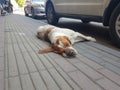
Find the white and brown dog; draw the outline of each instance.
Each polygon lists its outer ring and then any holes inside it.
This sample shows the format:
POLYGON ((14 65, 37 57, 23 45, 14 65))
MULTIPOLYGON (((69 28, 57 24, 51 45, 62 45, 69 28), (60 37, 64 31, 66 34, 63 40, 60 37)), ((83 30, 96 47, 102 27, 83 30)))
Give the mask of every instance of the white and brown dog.
POLYGON ((77 42, 87 40, 91 41, 95 41, 95 39, 91 37, 87 36, 84 35, 74 31, 70 29, 63 28, 59 28, 54 26, 48 25, 44 25, 46 26, 40 26, 37 31, 37 37, 40 39, 48 41, 52 44, 51 45, 49 48, 43 50, 39 50, 39 54, 47 53, 49 52, 53 52, 63 55, 65 57, 73 57, 77 55, 77 51, 72 47, 73 44, 77 42))

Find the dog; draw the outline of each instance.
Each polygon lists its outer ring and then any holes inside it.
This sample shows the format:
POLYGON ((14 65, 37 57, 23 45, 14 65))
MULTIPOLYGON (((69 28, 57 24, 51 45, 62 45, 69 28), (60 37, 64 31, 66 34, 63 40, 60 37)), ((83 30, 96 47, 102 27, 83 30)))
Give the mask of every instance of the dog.
POLYGON ((54 52, 60 54, 65 57, 75 57, 77 54, 78 53, 77 50, 75 50, 72 46, 74 43, 87 40, 90 41, 97 41, 93 38, 88 36, 86 36, 80 33, 74 31, 70 29, 64 28, 60 28, 55 26, 49 25, 43 25, 45 26, 41 26, 38 28, 36 36, 40 39, 43 40, 50 42, 51 46, 48 48, 42 50, 38 50, 40 51, 37 53, 42 54, 50 52, 54 52))

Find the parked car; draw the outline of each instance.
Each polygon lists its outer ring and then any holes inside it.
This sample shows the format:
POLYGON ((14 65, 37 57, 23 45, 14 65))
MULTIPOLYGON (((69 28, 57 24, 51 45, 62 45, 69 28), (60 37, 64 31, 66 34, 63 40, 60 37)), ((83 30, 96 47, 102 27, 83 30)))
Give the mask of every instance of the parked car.
POLYGON ((0 2, 0 16, 2 14, 3 10, 2 4, 0 2))
POLYGON ((4 4, 1 4, 0 2, 0 15, 4 16, 6 13, 6 11, 4 9, 4 4))
POLYGON ((67 17, 80 19, 84 22, 82 23, 87 23, 91 21, 102 22, 104 26, 109 26, 110 28, 110 35, 112 39, 112 40, 116 45, 120 47, 120 0, 46 0, 45 3, 45 9, 48 23, 54 25, 58 23, 60 17, 67 17))
POLYGON ((29 16, 30 13, 32 16, 32 18, 34 18, 38 15, 43 16, 45 16, 45 9, 44 4, 44 0, 28 0, 30 1, 27 0, 26 3, 25 8, 24 6, 24 10, 25 16, 29 16))

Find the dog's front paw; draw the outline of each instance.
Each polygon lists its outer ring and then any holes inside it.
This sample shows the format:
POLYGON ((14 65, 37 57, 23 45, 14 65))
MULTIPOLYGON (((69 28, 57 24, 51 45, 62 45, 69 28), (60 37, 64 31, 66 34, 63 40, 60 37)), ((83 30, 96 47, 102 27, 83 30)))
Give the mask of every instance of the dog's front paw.
POLYGON ((65 54, 67 53, 62 53, 62 56, 66 58, 69 57, 65 54))

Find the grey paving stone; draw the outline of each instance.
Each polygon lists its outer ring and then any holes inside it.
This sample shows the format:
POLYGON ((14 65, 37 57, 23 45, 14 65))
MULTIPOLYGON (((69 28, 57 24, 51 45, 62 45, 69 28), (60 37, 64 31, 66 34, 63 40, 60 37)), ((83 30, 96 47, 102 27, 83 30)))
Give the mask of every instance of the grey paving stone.
POLYGON ((40 72, 42 76, 42 77, 44 80, 48 89, 51 90, 60 90, 60 89, 56 83, 51 76, 47 71, 42 71, 40 72))
POLYGON ((95 83, 89 79, 89 78, 79 71, 74 71, 76 72, 70 72, 69 74, 72 79, 84 90, 102 90, 102 88, 100 87, 95 83))
POLYGON ((38 72, 34 73, 31 73, 31 76, 36 89, 37 90, 41 90, 39 89, 43 90, 47 90, 47 88, 44 82, 40 76, 38 72))
POLYGON ((105 77, 99 73, 88 66, 80 62, 78 63, 75 64, 75 65, 78 69, 84 73, 93 80, 95 81, 95 80, 105 77))
POLYGON ((33 72, 37 71, 37 70, 33 61, 32 60, 30 55, 26 52, 24 52, 23 55, 25 62, 29 71, 29 72, 33 72))
POLYGON ((45 67, 39 58, 38 55, 37 56, 35 52, 30 52, 31 57, 33 60, 35 64, 39 71, 41 70, 45 70, 46 68, 45 67))
POLYGON ((0 48, 0 57, 4 57, 4 48, 0 48))
POLYGON ((72 90, 71 86, 65 81, 63 77, 61 77, 61 75, 54 69, 49 69, 49 71, 56 82, 62 90, 72 90))
MULTIPOLYGON (((0 54, 4 59, 5 60, 0 62, 0 67, 3 72, 5 69, 5 77, 4 75, 5 81, 5 90, 71 90, 69 89, 76 90, 112 90, 119 90, 120 84, 120 69, 119 62, 120 54, 118 51, 110 49, 110 48, 91 42, 85 42, 79 43, 73 46, 79 51, 77 52, 79 52, 76 58, 67 59, 58 54, 53 53, 45 54, 38 54, 38 50, 44 48, 49 47, 49 43, 44 41, 39 40, 35 35, 38 26, 47 25, 39 20, 36 20, 26 17, 18 15, 12 15, 14 14, 4 17, 6 18, 5 27, 5 33, 4 30, 0 33, 4 35, 0 35, 0 37, 6 37, 4 38, 0 38, 0 43, 0 54), (5 41, 5 45, 1 43, 5 41), (5 65, 3 66, 2 66, 3 61, 5 65)), ((0 86, 4 83, 1 79, 2 84, 0 82, 0 86)), ((3 25, 2 28, 4 28, 3 25)), ((1 23, 0 26, 1 28, 1 23)))
POLYGON ((4 90, 4 71, 0 71, 0 90, 4 90))
POLYGON ((16 59, 13 51, 12 45, 9 45, 8 48, 9 48, 8 53, 8 64, 9 74, 10 76, 14 76, 18 75, 18 71, 16 63, 16 59))
POLYGON ((17 54, 19 53, 16 54, 16 59, 19 71, 19 73, 20 75, 25 74, 29 73, 28 72, 27 67, 25 63, 24 59, 21 53, 17 54))
POLYGON ((4 57, 0 57, 0 71, 3 70, 4 70, 4 57))
POLYGON ((21 75, 21 79, 22 87, 23 90, 35 90, 35 88, 32 81, 31 80, 29 75, 28 74, 26 75, 21 75))
POLYGON ((9 78, 9 82, 8 87, 9 90, 22 90, 20 82, 19 77, 11 77, 13 78, 9 78))
POLYGON ((63 78, 64 76, 64 78, 69 84, 72 88, 74 90, 82 90, 81 87, 80 87, 70 78, 68 74, 64 72, 61 68, 56 68, 62 76, 63 78))
POLYGON ((116 83, 120 85, 120 75, 117 74, 107 69, 100 69, 102 70, 97 71, 101 73, 106 77, 116 83))
POLYGON ((77 70, 77 68, 76 68, 64 58, 60 56, 60 58, 54 58, 54 56, 51 56, 56 63, 62 68, 64 68, 62 69, 66 72, 71 72, 77 70))
POLYGON ((105 78, 103 79, 101 79, 96 82, 101 85, 105 90, 120 90, 120 87, 115 84, 109 80, 105 78))
POLYGON ((38 54, 39 58, 41 61, 42 63, 43 61, 43 63, 47 69, 52 68, 53 68, 53 66, 47 59, 43 54, 38 54))

